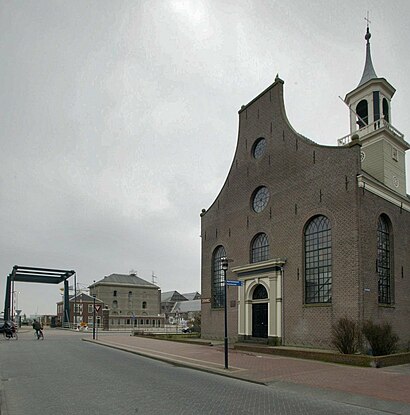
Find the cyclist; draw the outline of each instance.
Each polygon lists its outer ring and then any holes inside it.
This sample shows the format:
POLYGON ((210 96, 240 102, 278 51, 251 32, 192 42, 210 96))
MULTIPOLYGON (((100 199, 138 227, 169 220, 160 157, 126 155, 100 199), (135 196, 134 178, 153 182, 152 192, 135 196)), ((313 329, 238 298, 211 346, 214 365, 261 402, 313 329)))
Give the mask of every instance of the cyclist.
POLYGON ((1 328, 5 331, 3 331, 5 337, 9 339, 14 337, 15 338, 17 339, 18 338, 15 324, 11 321, 5 321, 3 327, 1 328))
POLYGON ((42 327, 40 323, 40 322, 35 319, 34 319, 32 327, 36 332, 37 338, 38 338, 42 337, 43 333, 42 332, 42 327))

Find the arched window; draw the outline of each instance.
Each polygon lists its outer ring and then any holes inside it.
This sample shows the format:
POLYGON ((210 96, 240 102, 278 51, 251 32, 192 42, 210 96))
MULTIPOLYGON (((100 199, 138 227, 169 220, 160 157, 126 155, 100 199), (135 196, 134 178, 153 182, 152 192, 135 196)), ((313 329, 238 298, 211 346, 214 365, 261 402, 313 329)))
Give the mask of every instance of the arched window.
POLYGON ((305 268, 305 304, 320 303, 331 303, 332 274, 331 229, 331 225, 329 219, 324 216, 317 216, 312 219, 308 223, 305 229, 304 236, 305 268))
POLYGON ((251 261, 249 262, 254 263, 264 261, 269 259, 269 243, 267 235, 265 233, 261 233, 257 235, 256 235, 252 242, 251 247, 251 261))
POLYGON ((114 290, 113 292, 113 296, 116 297, 117 295, 117 290, 114 290))
POLYGON ((389 120, 389 104, 386 98, 383 98, 382 105, 382 109, 384 118, 387 122, 391 122, 389 120))
POLYGON ((117 309, 118 308, 118 304, 117 300, 114 300, 112 303, 112 305, 113 309, 117 309))
POLYGON ((147 308, 147 303, 148 302, 144 301, 142 303, 142 308, 145 309, 147 308))
POLYGON ((392 300, 391 291, 391 239, 389 222, 387 216, 381 215, 378 220, 377 237, 377 261, 378 283, 378 301, 382 304, 391 304, 392 300))
POLYGON ((258 284, 254 290, 252 297, 253 300, 257 300, 266 299, 268 298, 268 294, 266 289, 262 284, 258 284))
POLYGON ((223 246, 218 246, 215 250, 213 254, 212 263, 212 281, 211 285, 212 307, 217 308, 224 306, 224 272, 222 268, 222 263, 221 259, 226 257, 226 253, 223 246))
POLYGON ((356 109, 356 113, 358 117, 357 123, 359 127, 359 129, 364 127, 364 126, 368 125, 368 105, 367 100, 362 100, 357 104, 356 109))

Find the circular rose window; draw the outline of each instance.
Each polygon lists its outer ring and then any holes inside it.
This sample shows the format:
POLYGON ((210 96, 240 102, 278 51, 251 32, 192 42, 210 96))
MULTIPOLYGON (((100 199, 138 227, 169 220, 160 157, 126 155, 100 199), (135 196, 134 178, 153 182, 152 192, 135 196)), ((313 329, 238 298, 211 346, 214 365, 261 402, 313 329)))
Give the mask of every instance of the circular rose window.
POLYGON ((267 205, 269 201, 270 196, 269 191, 267 187, 262 186, 257 189, 256 190, 253 195, 252 206, 254 211, 258 213, 263 211, 267 205))

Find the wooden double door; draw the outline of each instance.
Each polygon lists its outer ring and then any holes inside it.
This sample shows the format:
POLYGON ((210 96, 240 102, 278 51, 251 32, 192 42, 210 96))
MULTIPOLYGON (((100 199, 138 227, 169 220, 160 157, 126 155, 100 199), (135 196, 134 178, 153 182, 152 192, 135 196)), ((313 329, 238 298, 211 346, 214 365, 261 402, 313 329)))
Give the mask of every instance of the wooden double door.
POLYGON ((252 337, 261 338, 268 338, 268 303, 258 303, 252 305, 252 337))

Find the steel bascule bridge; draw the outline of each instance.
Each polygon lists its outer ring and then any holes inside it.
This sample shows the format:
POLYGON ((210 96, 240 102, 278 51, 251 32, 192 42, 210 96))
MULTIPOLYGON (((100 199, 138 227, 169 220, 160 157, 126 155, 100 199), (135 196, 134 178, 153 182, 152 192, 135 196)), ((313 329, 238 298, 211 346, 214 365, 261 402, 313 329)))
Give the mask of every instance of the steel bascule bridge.
MULTIPOLYGON (((13 319, 15 310, 14 307, 15 282, 24 282, 50 284, 58 284, 64 281, 63 305, 64 309, 63 316, 63 325, 66 325, 70 323, 69 287, 68 280, 72 275, 76 279, 76 272, 73 270, 55 269, 31 267, 21 266, 15 265, 10 273, 7 277, 6 284, 4 308, 4 320, 9 320, 13 319)), ((74 295, 74 302, 76 297, 76 292, 74 295)), ((76 290, 76 280, 74 284, 76 290)), ((74 303, 74 309, 76 307, 74 303)))

